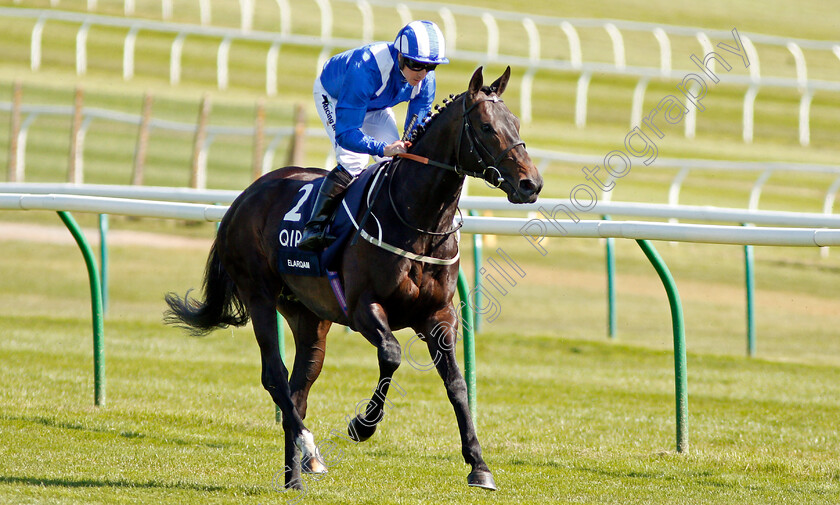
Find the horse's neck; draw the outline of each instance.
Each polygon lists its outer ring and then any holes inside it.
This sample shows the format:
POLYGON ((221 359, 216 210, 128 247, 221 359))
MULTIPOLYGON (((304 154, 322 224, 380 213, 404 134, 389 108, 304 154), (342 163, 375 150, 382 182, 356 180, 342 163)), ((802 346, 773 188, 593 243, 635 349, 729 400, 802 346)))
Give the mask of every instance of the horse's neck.
MULTIPOLYGON (((441 232, 451 229, 465 178, 446 170, 403 159, 394 174, 392 195, 395 206, 407 221, 418 228, 428 231, 441 232)), ((441 121, 424 134, 412 152, 438 162, 454 165, 456 157, 458 125, 451 120, 441 117, 441 121)))
POLYGON ((439 232, 451 229, 462 187, 464 180, 453 173, 429 166, 416 163, 407 163, 403 162, 394 175, 392 195, 395 206, 407 222, 423 230, 439 232))

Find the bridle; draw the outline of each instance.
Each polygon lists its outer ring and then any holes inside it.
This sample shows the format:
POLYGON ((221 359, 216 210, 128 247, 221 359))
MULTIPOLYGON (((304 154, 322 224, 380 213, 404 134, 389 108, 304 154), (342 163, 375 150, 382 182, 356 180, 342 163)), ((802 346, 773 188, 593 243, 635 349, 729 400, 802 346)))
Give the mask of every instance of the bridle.
POLYGON ((463 101, 462 126, 459 130, 454 166, 443 163, 410 153, 399 153, 394 156, 403 158, 451 171, 462 177, 469 176, 487 181, 488 172, 493 171, 497 175, 495 187, 500 187, 502 180, 500 172, 496 167, 512 150, 520 146, 525 146, 524 141, 515 142, 495 157, 485 145, 477 138, 476 133, 469 116, 470 112, 483 102, 504 103, 497 95, 483 100, 477 100, 467 109, 465 97, 463 101), (464 136, 469 143, 469 152, 475 154, 477 160, 477 164, 481 167, 482 171, 470 171, 463 168, 460 162, 460 154, 464 136), (485 160, 485 156, 493 161, 488 165, 485 160))
MULTIPOLYGON (((459 130, 454 166, 409 153, 399 153, 394 156, 407 159, 453 172, 460 177, 470 176, 489 182, 498 188, 504 181, 497 166, 512 150, 520 146, 525 146, 524 141, 515 142, 504 150, 498 155, 494 157, 492 153, 479 139, 468 114, 480 104, 486 102, 503 103, 502 99, 497 96, 493 96, 486 99, 476 101, 467 109, 465 96, 463 101, 462 126, 459 130), (461 147, 465 136, 469 144, 469 153, 474 154, 481 171, 465 170, 460 161, 461 147), (488 175, 492 177, 495 171, 495 183, 488 181, 488 175), (493 161, 488 165, 485 160, 485 156, 493 161)), ((388 181, 388 194, 393 211, 404 225, 420 233, 436 236, 447 236, 459 230, 463 224, 463 218, 450 230, 443 232, 436 232, 428 230, 423 230, 412 225, 403 218, 398 211, 391 193, 391 184, 393 177, 388 181)))
POLYGON ((463 128, 459 131, 458 147, 456 153, 456 164, 453 170, 458 173, 487 180, 488 171, 493 170, 498 177, 494 180, 498 183, 493 185, 498 188, 503 180, 499 171, 496 167, 513 149, 525 145, 524 141, 519 141, 514 143, 495 157, 485 145, 476 137, 476 133, 469 116, 469 113, 480 104, 484 102, 504 103, 497 95, 486 99, 475 101, 468 109, 466 106, 466 99, 464 99, 463 124, 463 128), (461 144, 465 135, 469 143, 469 152, 476 155, 478 165, 482 168, 482 172, 468 172, 462 169, 459 172, 461 144), (485 155, 493 161, 489 166, 485 161, 485 155))

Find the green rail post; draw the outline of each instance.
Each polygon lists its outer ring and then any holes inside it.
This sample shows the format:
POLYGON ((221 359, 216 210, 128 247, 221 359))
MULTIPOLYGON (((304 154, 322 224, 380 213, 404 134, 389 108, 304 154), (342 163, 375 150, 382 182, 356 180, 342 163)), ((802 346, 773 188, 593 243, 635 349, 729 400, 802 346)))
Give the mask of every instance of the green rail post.
POLYGON ((65 211, 58 211, 59 216, 70 231, 81 251, 87 267, 91 294, 91 298, 93 329, 93 346, 95 406, 104 406, 106 395, 104 337, 103 308, 102 301, 101 284, 95 258, 91 248, 78 225, 70 213, 65 211))
POLYGON ((464 345, 464 373, 467 387, 468 403, 471 415, 475 426, 477 417, 477 393, 474 322, 473 317, 473 313, 469 306, 468 298, 469 296, 469 287, 463 271, 459 269, 459 274, 457 284, 458 293, 462 303, 461 307, 461 311, 464 345))
MULTIPOLYGON (((606 249, 605 253, 606 257, 607 286, 608 302, 608 311, 607 318, 608 336, 611 340, 616 338, 617 330, 616 292, 615 283, 615 263, 614 238, 606 238, 606 249)), ((606 220, 611 220, 611 216, 605 214, 602 219, 606 220)))
MULTIPOLYGON (((285 341, 285 330, 283 317, 278 311, 276 314, 278 338, 279 353, 282 361, 288 370, 288 365, 286 364, 285 341)), ((275 419, 276 423, 282 423, 282 412, 279 407, 275 403, 275 419)))
POLYGON ((754 247, 751 245, 744 245, 745 274, 746 294, 747 344, 747 351, 748 357, 754 357, 756 352, 756 334, 755 325, 754 302, 755 281, 754 274, 754 247))
MULTIPOLYGON (((474 279, 474 305, 473 320, 475 325, 473 329, 476 334, 481 332, 482 321, 477 311, 482 305, 483 300, 480 288, 481 284, 481 274, 483 259, 483 234, 473 234, 474 279)), ((474 209, 469 211, 469 215, 474 216, 478 213, 474 209)), ((463 300, 467 303, 470 301, 463 300)))
POLYGON ((677 453, 687 453, 689 448, 687 423, 688 413, 687 401, 686 358, 684 322, 682 307, 678 291, 672 276, 666 265, 651 243, 647 240, 636 240, 652 264, 663 283, 667 294, 671 311, 674 343, 676 406, 676 423, 677 453))
POLYGON ((99 214, 100 253, 100 274, 102 298, 103 312, 107 314, 109 302, 108 271, 108 258, 107 235, 109 227, 109 218, 107 214, 99 214))

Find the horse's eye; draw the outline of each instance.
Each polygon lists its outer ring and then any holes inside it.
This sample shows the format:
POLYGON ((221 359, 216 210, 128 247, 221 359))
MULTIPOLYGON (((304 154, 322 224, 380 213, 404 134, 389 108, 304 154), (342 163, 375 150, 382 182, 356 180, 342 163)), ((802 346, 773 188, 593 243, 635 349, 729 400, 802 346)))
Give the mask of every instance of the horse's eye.
POLYGON ((482 131, 486 133, 491 133, 494 131, 492 126, 488 123, 484 123, 481 127, 482 131))

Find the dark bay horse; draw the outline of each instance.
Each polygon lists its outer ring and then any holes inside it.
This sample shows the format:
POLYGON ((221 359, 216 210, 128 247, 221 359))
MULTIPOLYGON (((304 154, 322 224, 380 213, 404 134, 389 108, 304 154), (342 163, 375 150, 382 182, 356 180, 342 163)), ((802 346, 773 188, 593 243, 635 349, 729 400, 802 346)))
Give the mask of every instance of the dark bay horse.
POLYGON ((401 346, 391 331, 410 327, 425 341, 455 412, 465 461, 472 467, 467 484, 495 490, 495 482, 482 454, 468 406, 466 384, 456 361, 457 313, 452 301, 458 274, 458 244, 453 223, 465 175, 478 177, 503 190, 511 203, 535 202, 544 183, 519 136, 519 122, 500 98, 510 79, 510 67, 491 86, 484 86, 481 67, 472 75, 468 90, 447 103, 414 132, 409 156, 393 160, 380 196, 371 203, 371 211, 381 225, 382 239, 391 249, 368 238, 351 245, 342 253, 339 272, 346 291, 347 315, 342 311, 326 277, 308 277, 277 272, 277 231, 305 184, 326 174, 322 169, 284 167, 259 178, 234 201, 222 220, 206 266, 203 302, 168 293, 166 322, 184 326, 195 334, 205 334, 220 327, 245 325, 250 317, 261 352, 262 384, 282 411, 285 440, 285 486, 301 488, 301 470, 319 474, 327 469, 304 422, 309 390, 322 369, 327 332, 334 321, 360 333, 377 348, 380 379, 365 412, 349 422, 349 435, 359 442, 372 436, 381 417, 391 378, 401 362, 401 346), (291 378, 280 356, 275 309, 285 317, 294 335, 296 353, 291 378))

